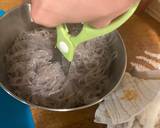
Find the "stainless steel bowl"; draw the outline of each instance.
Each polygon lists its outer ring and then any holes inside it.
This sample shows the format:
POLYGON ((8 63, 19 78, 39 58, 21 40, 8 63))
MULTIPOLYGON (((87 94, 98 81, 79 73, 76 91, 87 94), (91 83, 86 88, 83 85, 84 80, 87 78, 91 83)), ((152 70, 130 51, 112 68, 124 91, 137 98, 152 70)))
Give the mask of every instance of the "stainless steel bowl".
MULTIPOLYGON (((48 110, 55 111, 70 111, 82 109, 92 106, 103 101, 104 97, 101 98, 95 102, 86 105, 73 108, 61 109, 63 108, 50 108, 42 106, 38 106, 33 104, 26 101, 25 101, 8 90, 6 86, 4 85, 7 85, 7 77, 6 66, 4 60, 4 56, 6 53, 8 49, 14 41, 18 34, 24 31, 29 30, 31 30, 36 26, 30 21, 28 7, 27 5, 23 5, 23 6, 16 8, 8 12, 4 17, 0 18, 0 64, 0 80, 2 84, 0 85, 5 91, 16 99, 22 102, 23 103, 30 105, 33 107, 36 107, 48 110)), ((118 32, 114 32, 109 35, 112 36, 113 42, 114 47, 118 50, 118 56, 116 60, 113 63, 110 68, 111 72, 110 78, 112 82, 111 83, 109 86, 108 91, 106 91, 106 96, 112 92, 119 84, 125 72, 127 63, 126 50, 123 42, 118 32)))

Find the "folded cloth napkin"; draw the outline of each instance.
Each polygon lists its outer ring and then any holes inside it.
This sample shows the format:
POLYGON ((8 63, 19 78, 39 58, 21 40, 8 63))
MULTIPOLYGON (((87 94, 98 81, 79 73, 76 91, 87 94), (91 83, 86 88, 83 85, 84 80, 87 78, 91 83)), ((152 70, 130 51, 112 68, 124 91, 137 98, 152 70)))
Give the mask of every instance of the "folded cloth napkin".
POLYGON ((145 56, 137 56, 137 61, 142 63, 138 63, 132 62, 131 64, 134 68, 134 69, 131 74, 126 72, 123 79, 120 84, 118 88, 112 93, 109 96, 105 97, 104 102, 101 103, 96 111, 95 116, 95 122, 98 123, 107 124, 109 128, 122 128, 120 127, 127 128, 152 128, 156 125, 160 111, 160 102, 157 102, 160 97, 160 93, 159 95, 160 89, 160 61, 159 63, 160 58, 160 54, 156 54, 146 51, 145 52, 145 56))

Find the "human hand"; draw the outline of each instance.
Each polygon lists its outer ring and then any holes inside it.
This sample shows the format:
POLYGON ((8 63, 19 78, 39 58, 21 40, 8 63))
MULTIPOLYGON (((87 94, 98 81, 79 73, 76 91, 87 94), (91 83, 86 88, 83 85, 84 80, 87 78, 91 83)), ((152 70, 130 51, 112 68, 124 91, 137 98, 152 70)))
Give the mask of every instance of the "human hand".
POLYGON ((32 8, 31 13, 32 19, 33 19, 35 23, 49 27, 53 27, 63 23, 88 23, 95 27, 103 27, 103 26, 108 24, 114 19, 119 16, 123 13, 128 10, 128 9, 133 3, 137 1, 138 0, 31 0, 31 6, 32 8))

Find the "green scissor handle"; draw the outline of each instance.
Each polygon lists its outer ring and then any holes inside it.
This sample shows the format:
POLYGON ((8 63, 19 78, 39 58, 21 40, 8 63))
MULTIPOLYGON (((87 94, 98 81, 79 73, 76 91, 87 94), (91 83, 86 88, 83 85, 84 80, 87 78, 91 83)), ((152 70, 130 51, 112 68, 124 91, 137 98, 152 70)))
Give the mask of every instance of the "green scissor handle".
POLYGON ((135 4, 125 13, 121 16, 115 20, 109 25, 106 26, 106 27, 99 29, 94 28, 86 24, 84 24, 82 29, 80 33, 76 36, 71 36, 68 32, 67 26, 65 25, 61 25, 57 26, 57 43, 56 45, 57 47, 68 61, 72 61, 76 47, 80 44, 86 41, 90 40, 99 36, 101 36, 109 33, 117 29, 118 28, 128 20, 133 14, 136 10, 140 2, 140 1, 135 4))

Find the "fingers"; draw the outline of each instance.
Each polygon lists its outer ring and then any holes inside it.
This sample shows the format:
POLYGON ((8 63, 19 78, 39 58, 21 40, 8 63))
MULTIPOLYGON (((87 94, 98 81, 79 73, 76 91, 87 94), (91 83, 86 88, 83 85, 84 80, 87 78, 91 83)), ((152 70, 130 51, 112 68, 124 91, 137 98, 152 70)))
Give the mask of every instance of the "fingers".
POLYGON ((36 24, 42 25, 48 27, 53 27, 58 25, 58 21, 57 23, 56 18, 52 19, 49 17, 48 17, 46 12, 42 11, 36 11, 32 10, 31 12, 31 16, 33 20, 36 24))
POLYGON ((138 0, 121 0, 123 1, 115 0, 107 0, 109 1, 104 0, 100 2, 99 0, 94 0, 94 3, 89 2, 83 2, 86 0, 31 0, 31 16, 34 22, 41 25, 48 27, 54 27, 60 24, 65 23, 74 23, 87 22, 93 26, 93 27, 100 28, 105 26, 111 23, 111 21, 124 12, 129 8, 131 4, 138 0), (81 4, 78 6, 77 2, 81 4), (92 6, 89 5, 92 4, 92 6), (77 7, 76 9, 74 8, 77 7))
MULTIPOLYGON (((59 20, 59 19, 56 14, 53 13, 53 10, 51 14, 51 11, 47 10, 47 8, 50 8, 49 5, 45 5, 43 1, 44 0, 31 0, 31 16, 34 22, 41 25, 48 27, 52 27, 56 26, 60 23, 59 20)), ((52 7, 54 7, 53 4, 52 7)))
POLYGON ((125 7, 121 8, 116 11, 114 11, 105 17, 94 20, 89 22, 90 25, 96 28, 101 28, 106 26, 107 25, 108 25, 119 16, 126 12, 128 10, 129 6, 128 5, 125 7))
POLYGON ((108 25, 122 13, 120 12, 118 13, 114 13, 109 16, 101 18, 98 19, 93 21, 89 22, 90 25, 96 28, 102 28, 108 25))
POLYGON ((105 27, 105 26, 110 24, 111 22, 111 20, 107 18, 105 19, 100 19, 93 21, 89 22, 90 25, 96 28, 101 28, 105 27))

